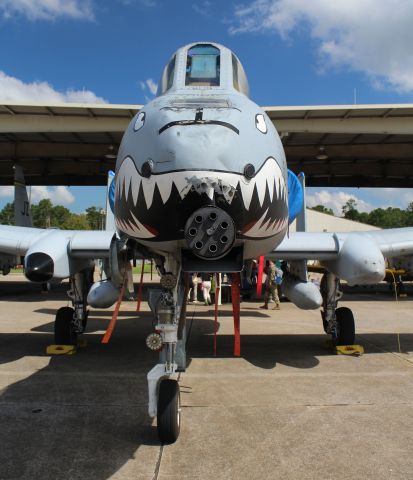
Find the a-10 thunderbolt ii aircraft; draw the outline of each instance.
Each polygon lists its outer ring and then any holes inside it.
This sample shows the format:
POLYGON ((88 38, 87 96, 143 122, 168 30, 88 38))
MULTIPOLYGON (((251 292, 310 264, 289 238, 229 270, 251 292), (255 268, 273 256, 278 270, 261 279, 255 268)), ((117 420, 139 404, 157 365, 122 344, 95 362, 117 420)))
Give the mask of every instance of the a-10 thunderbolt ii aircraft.
POLYGON ((132 258, 153 258, 160 272, 162 288, 150 295, 149 302, 157 321, 156 330, 147 340, 150 347, 161 350, 159 363, 148 374, 149 414, 157 417, 157 427, 161 442, 174 442, 179 435, 180 421, 179 388, 175 373, 185 369, 185 329, 186 291, 185 280, 187 272, 239 272, 246 261, 264 255, 285 260, 288 266, 282 285, 285 295, 300 308, 310 309, 322 307, 322 317, 325 330, 337 344, 354 344, 354 320, 350 309, 336 307, 339 297, 338 282, 340 278, 354 284, 378 283, 384 276, 385 258, 413 255, 413 228, 361 233, 297 233, 288 235, 289 205, 293 204, 292 189, 288 190, 288 173, 283 147, 276 129, 262 109, 249 99, 248 82, 240 61, 230 50, 216 43, 197 42, 179 49, 164 68, 157 97, 139 111, 126 130, 118 152, 115 181, 114 216, 117 231, 66 231, 4 226, 0 226, 0 254, 24 256, 25 276, 33 282, 57 282, 70 278, 69 295, 73 308, 63 307, 57 311, 55 322, 55 343, 73 343, 85 327, 88 305, 107 308, 114 303, 125 277, 126 265, 132 258), (321 291, 307 279, 307 259, 320 259, 327 271, 321 285, 321 291), (94 259, 103 259, 107 279, 92 285, 90 273, 94 259))

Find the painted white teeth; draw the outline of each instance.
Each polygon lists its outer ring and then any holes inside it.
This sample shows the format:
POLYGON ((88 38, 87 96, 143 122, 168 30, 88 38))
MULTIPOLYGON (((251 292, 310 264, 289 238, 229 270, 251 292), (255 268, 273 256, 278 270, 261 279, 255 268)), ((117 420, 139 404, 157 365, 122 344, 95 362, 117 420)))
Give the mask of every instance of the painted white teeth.
POLYGON ((261 207, 263 205, 266 191, 267 179, 265 176, 261 174, 261 171, 260 173, 256 178, 256 182, 257 190, 259 201, 261 207))
MULTIPOLYGON (((140 190, 142 188, 148 210, 153 202, 156 184, 164 205, 169 201, 174 183, 182 200, 193 187, 199 193, 206 193, 212 201, 215 193, 224 195, 229 203, 233 200, 235 191, 239 185, 245 209, 249 210, 251 205, 252 197, 256 188, 259 202, 262 207, 268 190, 269 197, 271 202, 277 200, 287 201, 287 188, 280 168, 274 158, 269 158, 255 176, 248 183, 238 174, 226 172, 194 171, 184 171, 168 173, 163 175, 154 175, 149 179, 140 176, 132 159, 127 156, 118 171, 115 192, 116 199, 121 199, 124 194, 127 199, 130 192, 135 205, 137 204, 140 190), (202 182, 206 183, 205 188, 196 188, 199 182, 202 187, 202 182)), ((263 221, 268 213, 268 208, 259 221, 243 235, 251 237, 261 237, 273 235, 285 227, 287 219, 263 221)), ((131 225, 117 221, 117 226, 124 231, 132 233, 141 238, 151 238, 155 236, 133 216, 136 225, 131 225)))
POLYGON ((143 178, 145 179, 142 179, 142 184, 144 196, 147 207, 148 210, 152 204, 154 194, 155 182, 152 178, 148 180, 148 179, 143 178))
POLYGON ((141 178, 137 179, 136 176, 134 176, 132 182, 132 193, 133 201, 136 206, 138 198, 141 182, 141 178))
POLYGON ((181 199, 183 199, 191 189, 191 185, 188 181, 188 176, 189 172, 185 172, 185 176, 181 174, 184 172, 176 172, 177 174, 173 176, 173 181, 175 184, 181 199))
POLYGON ((139 238, 152 238, 156 236, 153 234, 141 223, 139 221, 131 211, 131 214, 138 228, 139 238))
POLYGON ((270 200, 272 203, 274 191, 276 187, 275 186, 274 178, 273 177, 269 177, 267 180, 267 185, 269 193, 270 199, 270 200))
POLYGON ((172 180, 169 175, 159 175, 156 180, 157 185, 163 202, 165 204, 168 200, 171 194, 172 186, 172 180))
POLYGON ((266 209, 266 210, 259 220, 246 232, 244 234, 245 236, 249 236, 253 237, 260 236, 260 226, 264 220, 268 212, 268 209, 266 209))
MULTIPOLYGON (((189 193, 195 180, 203 177, 211 179, 211 172, 189 171, 184 171, 155 176, 148 180, 140 176, 131 158, 127 157, 124 161, 118 173, 119 181, 117 181, 116 194, 118 199, 122 194, 122 185, 127 196, 131 188, 134 203, 136 204, 141 185, 148 208, 152 205, 155 185, 156 183, 164 205, 169 200, 174 183, 182 199, 189 193)), ((272 202, 274 198, 285 199, 285 187, 281 171, 276 161, 270 157, 256 176, 248 183, 240 179, 240 175, 236 174, 223 172, 219 174, 219 179, 214 185, 213 181, 209 187, 203 190, 212 200, 214 192, 224 194, 228 191, 234 191, 239 184, 245 209, 249 210, 254 190, 256 187, 259 203, 263 205, 267 188, 272 202)), ((229 204, 234 198, 227 195, 229 204)))
POLYGON ((242 197, 244 204, 245 210, 249 210, 250 205, 254 189, 255 183, 256 182, 252 181, 248 184, 246 184, 242 181, 239 182, 239 183, 241 190, 242 197))
POLYGON ((212 201, 214 197, 214 190, 211 186, 206 192, 208 196, 212 201))
POLYGON ((287 225, 288 219, 286 218, 271 222, 268 220, 264 222, 265 217, 268 211, 268 208, 263 216, 247 231, 244 234, 244 236, 258 238, 269 237, 274 235, 280 232, 287 225))

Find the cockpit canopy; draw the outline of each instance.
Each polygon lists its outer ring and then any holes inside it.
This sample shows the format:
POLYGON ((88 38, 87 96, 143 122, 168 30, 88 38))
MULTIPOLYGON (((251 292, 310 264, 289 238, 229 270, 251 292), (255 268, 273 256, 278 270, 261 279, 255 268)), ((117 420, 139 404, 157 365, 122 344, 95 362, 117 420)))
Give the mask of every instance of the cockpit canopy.
POLYGON ((220 45, 211 43, 198 43, 186 46, 178 50, 168 63, 163 72, 158 91, 158 95, 162 95, 169 91, 179 91, 179 93, 189 92, 195 90, 209 89, 224 90, 235 90, 249 97, 249 88, 247 79, 242 65, 236 56, 228 49, 220 45))
POLYGON ((220 50, 212 45, 196 45, 188 50, 187 55, 185 86, 220 86, 220 50))

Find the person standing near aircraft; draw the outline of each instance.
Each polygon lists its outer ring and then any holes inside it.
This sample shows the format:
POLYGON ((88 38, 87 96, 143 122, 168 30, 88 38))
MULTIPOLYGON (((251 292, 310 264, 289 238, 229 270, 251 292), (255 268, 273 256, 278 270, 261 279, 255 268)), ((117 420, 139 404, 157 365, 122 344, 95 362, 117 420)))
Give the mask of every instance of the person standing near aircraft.
POLYGON ((189 288, 188 299, 188 303, 192 303, 197 301, 198 285, 198 276, 197 272, 193 272, 192 274, 189 274, 191 285, 193 285, 189 288))
POLYGON ((274 261, 270 260, 268 264, 267 270, 266 274, 267 274, 265 285, 264 305, 259 308, 268 309, 268 304, 271 299, 275 302, 274 310, 280 310, 280 302, 278 294, 277 283, 277 278, 280 278, 279 271, 276 267, 274 261))
POLYGON ((206 306, 211 305, 212 303, 210 295, 211 285, 211 278, 212 274, 210 273, 205 273, 205 272, 201 274, 202 284, 202 289, 204 302, 206 306))

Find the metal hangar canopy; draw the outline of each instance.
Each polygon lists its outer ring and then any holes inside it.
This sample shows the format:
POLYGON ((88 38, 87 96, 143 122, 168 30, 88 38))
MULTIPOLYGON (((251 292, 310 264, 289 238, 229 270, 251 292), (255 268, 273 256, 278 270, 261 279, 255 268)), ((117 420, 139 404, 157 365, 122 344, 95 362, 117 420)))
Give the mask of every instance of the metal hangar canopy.
MULTIPOLYGON (((285 148, 289 168, 296 172, 305 172, 308 186, 403 187, 413 187, 413 104, 393 105, 363 105, 263 107, 280 134, 285 148)), ((83 104, 8 104, 0 104, 0 185, 13 185, 13 164, 17 162, 23 166, 27 185, 106 185, 107 170, 114 169, 116 155, 124 130, 141 105, 83 104)))

